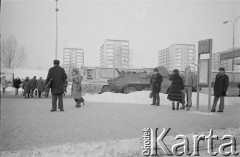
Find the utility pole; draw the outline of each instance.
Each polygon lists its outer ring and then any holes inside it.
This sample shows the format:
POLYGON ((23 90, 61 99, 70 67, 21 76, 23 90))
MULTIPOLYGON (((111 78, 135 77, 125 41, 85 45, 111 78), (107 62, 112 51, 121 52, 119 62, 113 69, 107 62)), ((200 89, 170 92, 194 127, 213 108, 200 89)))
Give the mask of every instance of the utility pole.
POLYGON ((54 0, 56 1, 56 10, 55 8, 56 14, 56 39, 55 52, 55 59, 59 58, 58 57, 58 10, 59 12, 58 5, 57 4, 58 0, 54 0))

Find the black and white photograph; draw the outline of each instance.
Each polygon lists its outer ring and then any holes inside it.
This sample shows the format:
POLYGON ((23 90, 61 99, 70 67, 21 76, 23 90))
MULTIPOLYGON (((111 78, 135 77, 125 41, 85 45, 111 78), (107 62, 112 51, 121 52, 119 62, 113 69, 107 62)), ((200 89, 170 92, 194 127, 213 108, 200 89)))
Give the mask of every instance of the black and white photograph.
POLYGON ((0 157, 115 157, 180 156, 184 157, 195 156, 207 157, 240 156, 240 0, 0 0, 0 48, 1 52, 0 97, 0 157))

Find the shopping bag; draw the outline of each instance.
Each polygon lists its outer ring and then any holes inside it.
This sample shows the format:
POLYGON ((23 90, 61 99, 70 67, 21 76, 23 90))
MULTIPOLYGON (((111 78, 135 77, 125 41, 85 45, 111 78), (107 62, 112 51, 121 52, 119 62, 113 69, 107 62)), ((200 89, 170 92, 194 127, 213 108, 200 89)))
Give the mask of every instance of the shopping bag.
POLYGON ((150 92, 149 97, 149 98, 153 98, 152 92, 150 92))

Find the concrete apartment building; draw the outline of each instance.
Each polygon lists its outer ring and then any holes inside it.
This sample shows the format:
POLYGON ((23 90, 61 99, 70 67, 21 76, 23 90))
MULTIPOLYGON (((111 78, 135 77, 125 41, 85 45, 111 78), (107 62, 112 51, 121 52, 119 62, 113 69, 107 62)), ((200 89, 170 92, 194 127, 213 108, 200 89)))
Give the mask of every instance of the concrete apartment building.
POLYGON ((189 65, 191 66, 192 70, 192 71, 196 71, 196 67, 192 62, 192 61, 196 62, 196 58, 195 45, 191 44, 173 44, 167 48, 159 51, 158 54, 158 66, 165 66, 168 70, 179 69, 180 71, 184 71, 186 66, 189 65))
POLYGON ((129 68, 129 41, 125 40, 116 40, 109 39, 105 40, 103 45, 100 48, 100 66, 103 67, 108 67, 125 68, 129 68))
POLYGON ((71 69, 76 67, 80 69, 83 65, 84 67, 84 52, 82 48, 64 48, 63 51, 63 68, 64 68, 66 73, 68 74, 72 73, 70 72, 73 70, 71 69))

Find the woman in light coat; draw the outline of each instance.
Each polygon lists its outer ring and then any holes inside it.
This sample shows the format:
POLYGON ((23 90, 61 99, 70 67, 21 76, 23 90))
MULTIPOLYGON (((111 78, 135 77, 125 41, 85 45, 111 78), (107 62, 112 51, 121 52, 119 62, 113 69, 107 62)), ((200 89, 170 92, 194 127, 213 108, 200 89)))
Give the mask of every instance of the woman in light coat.
POLYGON ((3 78, 1 80, 2 89, 3 95, 5 95, 5 91, 7 87, 7 81, 4 75, 3 78))
POLYGON ((79 108, 77 107, 81 107, 81 103, 83 102, 82 93, 81 87, 82 77, 79 73, 79 69, 77 68, 73 68, 72 73, 72 86, 71 95, 73 99, 74 99, 76 103, 76 107, 79 108))

